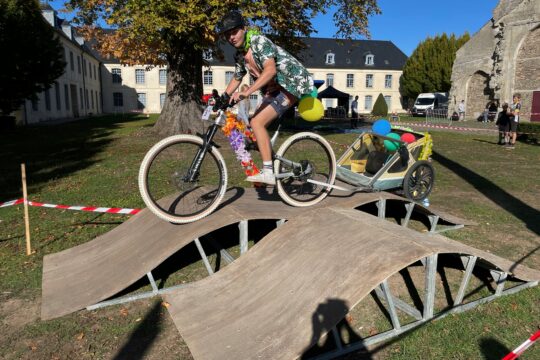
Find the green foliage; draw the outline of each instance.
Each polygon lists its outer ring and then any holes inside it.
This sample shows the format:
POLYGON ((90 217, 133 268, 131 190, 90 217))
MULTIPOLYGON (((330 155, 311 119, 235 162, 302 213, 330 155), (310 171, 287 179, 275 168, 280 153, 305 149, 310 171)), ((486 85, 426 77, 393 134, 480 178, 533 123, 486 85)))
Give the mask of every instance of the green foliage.
POLYGON ((59 40, 55 36, 54 31, 43 17, 37 0, 0 0, 0 48, 10 53, 2 56, 0 76, 0 111, 6 115, 19 108, 25 99, 35 99, 36 94, 48 88, 64 71, 65 64, 62 58, 62 47, 59 40))
POLYGON ((469 40, 470 36, 466 33, 460 37, 456 37, 453 33, 450 37, 444 33, 434 38, 429 37, 419 44, 407 61, 403 69, 403 74, 400 80, 400 90, 404 96, 414 99, 419 93, 430 92, 449 92, 451 85, 451 73, 457 50, 465 43, 469 40))
POLYGON ((372 111, 372 115, 386 117, 388 113, 388 107, 386 102, 382 93, 380 93, 377 98, 372 111))

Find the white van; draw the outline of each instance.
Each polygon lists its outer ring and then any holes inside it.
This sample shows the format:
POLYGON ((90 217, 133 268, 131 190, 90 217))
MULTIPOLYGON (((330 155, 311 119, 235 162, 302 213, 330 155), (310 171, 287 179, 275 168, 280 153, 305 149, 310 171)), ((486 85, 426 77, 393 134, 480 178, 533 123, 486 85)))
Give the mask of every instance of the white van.
POLYGON ((438 93, 420 93, 417 98, 415 102, 411 112, 413 116, 425 116, 428 109, 438 109, 442 108, 447 107, 448 98, 446 93, 436 92, 438 93))

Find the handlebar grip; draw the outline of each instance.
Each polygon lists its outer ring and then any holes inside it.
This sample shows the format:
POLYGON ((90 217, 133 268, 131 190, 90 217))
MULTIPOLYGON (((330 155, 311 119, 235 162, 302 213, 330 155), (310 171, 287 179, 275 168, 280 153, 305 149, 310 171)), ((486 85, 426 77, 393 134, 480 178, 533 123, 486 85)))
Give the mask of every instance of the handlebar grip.
POLYGON ((240 100, 244 100, 245 98, 245 96, 241 95, 239 97, 240 100))

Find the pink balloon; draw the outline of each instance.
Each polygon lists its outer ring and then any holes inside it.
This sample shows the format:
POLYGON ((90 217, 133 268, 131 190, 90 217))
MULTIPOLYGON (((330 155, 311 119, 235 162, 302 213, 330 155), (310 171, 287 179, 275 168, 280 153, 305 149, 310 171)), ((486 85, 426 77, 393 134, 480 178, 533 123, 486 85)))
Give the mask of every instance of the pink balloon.
POLYGON ((407 143, 411 143, 415 141, 416 139, 414 135, 410 133, 405 133, 401 135, 401 140, 407 143))

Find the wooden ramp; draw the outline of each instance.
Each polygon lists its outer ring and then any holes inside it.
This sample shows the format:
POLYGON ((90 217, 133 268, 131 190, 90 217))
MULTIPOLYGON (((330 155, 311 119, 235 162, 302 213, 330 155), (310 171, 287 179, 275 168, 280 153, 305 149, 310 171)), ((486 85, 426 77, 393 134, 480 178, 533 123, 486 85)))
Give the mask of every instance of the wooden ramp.
MULTIPOLYGON (((194 284, 190 288, 178 290, 165 296, 170 314, 195 359, 292 359, 301 356, 326 332, 344 317, 346 313, 373 290, 384 288, 387 302, 394 303, 385 281, 393 274, 413 263, 424 259, 426 263, 426 300, 418 324, 433 317, 433 293, 438 254, 458 254, 468 260, 464 280, 470 273, 477 258, 504 274, 497 282, 498 295, 502 294, 505 277, 511 275, 524 281, 532 281, 531 287, 540 279, 540 272, 523 267, 498 257, 435 234, 423 234, 358 211, 333 206, 327 208, 306 210, 269 234, 247 253, 219 272, 194 284), (323 314, 319 312, 321 304, 343 304, 343 306, 326 306, 323 314), (320 316, 324 317, 324 324, 319 323, 320 316)), ((394 335, 403 330, 397 317, 393 315, 394 335)), ((393 304, 387 312, 396 315, 393 304)), ((466 290, 468 278, 461 285, 466 290)))
MULTIPOLYGON (((267 193, 265 189, 232 188, 227 192, 226 199, 220 208, 210 216, 194 223, 179 225, 170 224, 159 219, 146 209, 109 232, 89 242, 55 254, 44 256, 42 287, 42 319, 49 319, 65 315, 90 306, 113 296, 145 276, 173 254, 196 239, 228 225, 251 219, 291 219, 310 210, 291 207, 285 204, 274 194, 267 193)), ((380 216, 384 217, 384 201, 389 200, 400 202, 412 209, 408 200, 388 193, 381 192, 338 195, 332 195, 314 208, 321 209, 330 206, 352 209, 370 203, 378 203, 380 216)), ((416 204, 415 207, 430 216, 443 219, 444 215, 440 216, 433 212, 432 208, 424 208, 416 204)), ((453 218, 446 221, 459 224, 461 220, 453 218)))

